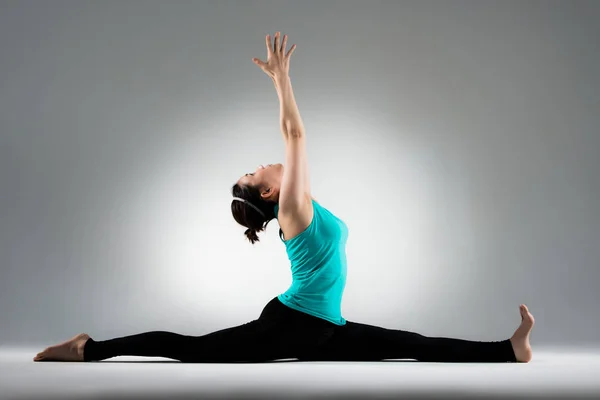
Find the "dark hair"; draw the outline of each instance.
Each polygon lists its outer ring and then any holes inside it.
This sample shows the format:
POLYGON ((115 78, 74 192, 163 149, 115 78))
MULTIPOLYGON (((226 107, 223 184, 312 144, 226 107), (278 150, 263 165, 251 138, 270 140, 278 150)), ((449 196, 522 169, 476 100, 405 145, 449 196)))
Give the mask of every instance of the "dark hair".
POLYGON ((244 233, 252 244, 259 241, 257 233, 266 229, 267 224, 275 217, 274 209, 275 203, 270 201, 264 200, 261 196, 259 187, 245 185, 240 185, 236 183, 232 188, 232 195, 246 200, 261 210, 264 214, 264 216, 251 206, 244 202, 237 200, 232 200, 231 207, 232 214, 236 222, 243 226, 248 228, 244 233))

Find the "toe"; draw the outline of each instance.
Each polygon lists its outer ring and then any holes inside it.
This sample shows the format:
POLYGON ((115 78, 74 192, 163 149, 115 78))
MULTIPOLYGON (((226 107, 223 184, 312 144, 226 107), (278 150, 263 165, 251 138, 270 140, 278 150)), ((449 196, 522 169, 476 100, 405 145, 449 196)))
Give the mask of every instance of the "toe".
POLYGON ((524 317, 526 317, 528 313, 528 310, 526 306, 525 305, 521 305, 520 308, 520 314, 524 317))

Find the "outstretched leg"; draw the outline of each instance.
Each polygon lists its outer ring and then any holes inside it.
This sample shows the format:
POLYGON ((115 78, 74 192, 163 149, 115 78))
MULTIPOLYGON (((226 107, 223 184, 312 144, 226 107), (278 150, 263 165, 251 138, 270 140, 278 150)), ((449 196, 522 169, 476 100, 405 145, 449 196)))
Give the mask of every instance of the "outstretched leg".
POLYGON ((419 361, 434 362, 514 362, 518 361, 527 362, 531 359, 531 349, 529 345, 529 333, 533 325, 533 318, 525 306, 521 306, 521 312, 522 322, 512 338, 500 341, 478 341, 441 337, 429 337, 413 332, 385 328, 348 321, 344 326, 335 327, 329 340, 309 354, 304 355, 300 360, 313 361, 377 361, 385 359, 415 359, 419 361))
MULTIPOLYGON (((63 344, 63 352, 50 348, 37 355, 35 361, 99 361, 117 356, 125 355, 151 357, 164 357, 186 362, 256 362, 272 360, 288 356, 286 351, 292 343, 287 344, 282 341, 283 333, 275 323, 261 320, 255 320, 246 324, 217 331, 201 336, 191 336, 165 331, 155 331, 142 333, 100 341, 96 341, 88 336, 84 343, 79 357, 74 356, 73 352, 67 353, 67 348, 77 347, 63 344)), ((81 335, 77 335, 73 340, 81 339, 81 335)))
POLYGON ((164 357, 186 362, 259 362, 287 358, 295 358, 307 348, 314 346, 320 339, 322 321, 286 307, 275 297, 266 305, 258 319, 241 325, 216 331, 202 336, 191 336, 163 331, 153 331, 101 341, 95 341, 86 334, 80 334, 61 344, 49 347, 35 356, 34 361, 98 361, 122 355, 153 357, 164 357))

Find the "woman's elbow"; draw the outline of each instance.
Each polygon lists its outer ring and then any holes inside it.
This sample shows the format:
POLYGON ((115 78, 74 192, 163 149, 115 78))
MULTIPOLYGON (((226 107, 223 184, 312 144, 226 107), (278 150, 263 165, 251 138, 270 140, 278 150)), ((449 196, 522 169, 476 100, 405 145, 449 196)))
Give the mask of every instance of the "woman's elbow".
POLYGON ((303 129, 293 128, 286 130, 286 137, 289 139, 301 139, 305 137, 305 134, 303 129))

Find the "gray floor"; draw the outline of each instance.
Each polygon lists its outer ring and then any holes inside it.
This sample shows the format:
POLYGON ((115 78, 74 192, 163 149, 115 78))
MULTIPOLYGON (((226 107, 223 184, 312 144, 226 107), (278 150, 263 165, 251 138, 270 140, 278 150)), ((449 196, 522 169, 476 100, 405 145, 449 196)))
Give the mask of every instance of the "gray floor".
POLYGON ((117 357, 96 363, 67 363, 51 362, 35 363, 31 360, 39 348, 21 349, 0 347, 0 399, 110 399, 114 398, 135 399, 234 398, 255 399, 338 398, 342 399, 413 398, 423 399, 440 398, 473 399, 477 398, 546 399, 600 399, 600 349, 573 348, 569 349, 534 348, 534 359, 528 364, 499 364, 425 363, 412 360, 394 360, 364 363, 308 362, 285 360, 261 364, 184 364, 161 358, 117 357))

